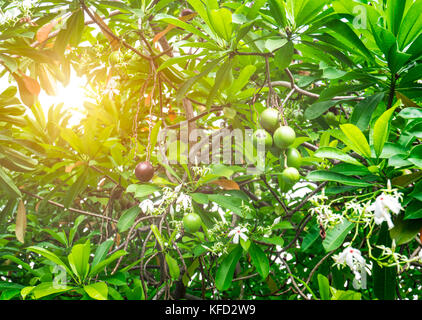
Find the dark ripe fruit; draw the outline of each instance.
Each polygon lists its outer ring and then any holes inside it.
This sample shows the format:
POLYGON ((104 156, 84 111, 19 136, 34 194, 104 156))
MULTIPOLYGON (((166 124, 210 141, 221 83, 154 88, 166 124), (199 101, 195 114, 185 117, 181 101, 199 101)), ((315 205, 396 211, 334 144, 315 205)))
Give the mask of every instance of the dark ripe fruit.
POLYGON ((279 126, 279 111, 273 108, 267 108, 261 113, 260 118, 260 123, 263 128, 269 132, 274 132, 279 126))
POLYGON ((138 163, 135 169, 135 174, 138 179, 142 182, 146 182, 150 181, 154 174, 154 169, 150 162, 146 161, 138 163))
POLYGON ((296 168, 300 168, 300 167, 302 163, 302 159, 301 155, 297 149, 295 148, 288 148, 286 152, 287 160, 287 166, 296 168))
POLYGON ((276 146, 282 149, 284 149, 291 145, 295 140, 296 136, 295 132, 291 127, 287 126, 282 126, 277 129, 276 130, 273 135, 273 140, 276 146))
POLYGON ((183 221, 184 229, 188 232, 192 233, 196 232, 200 229, 202 221, 199 215, 195 213, 190 213, 186 215, 185 215, 183 219, 183 221))
POLYGON ((292 184, 296 182, 300 179, 300 175, 297 169, 292 167, 289 167, 285 169, 284 170, 282 173, 282 178, 286 184, 292 184))
POLYGON ((183 9, 181 13, 181 16, 184 16, 189 15, 195 13, 190 9, 183 9))
POLYGON ((255 147, 257 148, 258 145, 262 145, 265 144, 265 149, 267 150, 272 147, 273 143, 273 141, 271 135, 266 131, 262 129, 257 129, 253 134, 253 142, 255 147))

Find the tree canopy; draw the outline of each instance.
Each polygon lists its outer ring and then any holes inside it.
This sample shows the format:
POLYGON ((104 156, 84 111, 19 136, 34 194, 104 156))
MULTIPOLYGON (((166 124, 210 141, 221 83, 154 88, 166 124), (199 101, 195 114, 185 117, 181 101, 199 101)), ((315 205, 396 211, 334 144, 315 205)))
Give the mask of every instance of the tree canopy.
POLYGON ((421 298, 422 231, 422 0, 104 0, 0 1, 0 300, 59 299, 137 300, 168 299, 374 300, 421 298), (78 82, 84 86, 64 97, 59 91, 78 82), (83 107, 76 109, 78 93, 84 97, 83 107), (56 97, 60 102, 48 105, 46 97, 56 97))

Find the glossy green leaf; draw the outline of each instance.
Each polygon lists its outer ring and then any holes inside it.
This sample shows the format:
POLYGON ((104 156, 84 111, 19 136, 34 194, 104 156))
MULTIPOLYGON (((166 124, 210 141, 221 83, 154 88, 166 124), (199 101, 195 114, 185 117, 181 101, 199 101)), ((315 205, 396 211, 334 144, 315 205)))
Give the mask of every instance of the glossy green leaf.
POLYGON ((102 282, 97 282, 89 285, 87 285, 83 287, 86 293, 92 298, 96 300, 107 300, 108 298, 108 287, 106 283, 102 282))
POLYGON ((340 183, 346 185, 363 187, 367 187, 372 185, 372 184, 353 177, 347 176, 346 175, 334 172, 320 170, 316 170, 316 171, 311 172, 307 175, 307 179, 311 181, 331 181, 340 183))
POLYGON ((119 232, 124 232, 128 230, 133 224, 134 223, 136 218, 139 214, 141 210, 139 206, 134 206, 124 211, 118 221, 117 226, 119 232))
POLYGON ((384 145, 388 138, 389 132, 389 126, 390 120, 396 108, 396 106, 389 109, 382 114, 377 120, 374 125, 373 136, 373 141, 375 153, 378 158, 380 156, 383 149, 384 145))
POLYGON ((252 264, 254 265, 258 273, 260 274, 263 279, 266 279, 269 273, 270 268, 269 261, 266 255, 263 251, 259 246, 252 242, 250 246, 248 251, 251 257, 252 264))
POLYGON ((173 280, 177 280, 179 278, 180 274, 180 269, 176 260, 167 253, 165 256, 166 261, 168 266, 170 275, 173 280))
POLYGON ((331 229, 326 230, 326 237, 323 241, 322 243, 325 250, 327 252, 335 250, 341 246, 349 232, 353 229, 354 226, 355 225, 347 220, 344 220, 342 223, 337 225, 331 229))
POLYGON ((215 279, 215 283, 218 290, 223 291, 227 290, 231 286, 234 273, 237 264, 242 255, 243 249, 239 244, 223 259, 217 270, 215 279))
POLYGON ((354 158, 336 148, 330 147, 322 147, 317 150, 314 155, 315 157, 324 158, 334 159, 342 161, 348 163, 360 166, 363 166, 363 164, 354 158))
POLYGON ((356 126, 352 124, 344 124, 339 126, 346 137, 345 141, 342 141, 349 147, 354 151, 367 158, 371 158, 371 151, 368 142, 366 138, 360 129, 356 126))

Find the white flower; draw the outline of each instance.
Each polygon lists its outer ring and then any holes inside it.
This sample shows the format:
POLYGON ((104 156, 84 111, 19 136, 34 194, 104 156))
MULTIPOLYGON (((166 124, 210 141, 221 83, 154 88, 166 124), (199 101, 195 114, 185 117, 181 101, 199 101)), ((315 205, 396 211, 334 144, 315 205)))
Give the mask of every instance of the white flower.
POLYGON ((388 195, 383 193, 378 196, 373 204, 368 207, 368 211, 374 212, 374 219, 375 223, 379 225, 384 221, 386 221, 389 229, 393 229, 394 225, 391 219, 390 211, 397 215, 402 209, 402 207, 399 201, 399 196, 388 195))
POLYGON ((282 217, 279 217, 275 218, 272 225, 274 226, 275 225, 279 223, 281 218, 282 217))
POLYGON ((151 213, 154 211, 154 203, 149 199, 145 199, 147 200, 143 200, 139 205, 139 206, 144 214, 151 213))
POLYGON ((191 202, 192 201, 190 196, 186 194, 182 193, 181 193, 177 199, 176 201, 177 209, 176 209, 177 211, 179 207, 180 209, 180 205, 184 210, 186 210, 192 207, 191 202))
POLYGON ((239 237, 246 241, 248 240, 248 236, 245 234, 248 230, 246 228, 242 227, 235 227, 235 228, 231 230, 228 234, 229 238, 233 236, 233 243, 238 244, 239 242, 239 237))
POLYGON ((339 255, 332 256, 336 264, 341 265, 347 265, 351 270, 354 274, 355 278, 353 282, 353 286, 357 289, 362 288, 366 288, 366 274, 370 272, 371 265, 367 264, 365 260, 362 256, 360 250, 350 247, 346 247, 339 255))

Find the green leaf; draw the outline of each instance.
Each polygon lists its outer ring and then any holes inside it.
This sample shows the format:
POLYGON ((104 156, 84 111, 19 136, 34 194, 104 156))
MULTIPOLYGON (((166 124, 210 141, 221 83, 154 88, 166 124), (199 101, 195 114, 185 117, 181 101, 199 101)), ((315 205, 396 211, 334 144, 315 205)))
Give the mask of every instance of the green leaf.
POLYGON ((149 227, 151 227, 151 231, 152 230, 157 241, 163 250, 165 248, 164 241, 160 232, 157 226, 153 224, 149 227))
MULTIPOLYGON (((414 239, 420 231, 422 227, 422 219, 418 218, 412 219, 406 217, 406 213, 403 219, 403 215, 401 215, 394 220, 394 227, 389 231, 391 237, 396 243, 398 245, 406 244, 414 239)), ((414 201, 418 206, 422 203, 418 201, 414 201)), ((416 210, 415 205, 411 203, 412 208, 416 210)))
POLYGON ((383 149, 384 145, 388 138, 389 132, 389 126, 390 120, 397 106, 395 106, 385 111, 377 120, 374 125, 373 136, 373 141, 375 153, 378 159, 379 155, 380 156, 383 149))
POLYGON ((72 274, 71 270, 68 267, 59 257, 50 251, 41 247, 35 246, 31 246, 27 248, 27 250, 32 251, 39 254, 47 259, 60 266, 64 267, 66 271, 70 274, 72 274))
POLYGON ((227 59, 223 64, 218 70, 216 74, 214 84, 207 98, 206 105, 207 110, 209 111, 213 101, 220 87, 226 82, 227 78, 231 77, 232 67, 232 59, 227 59))
POLYGON ((317 276, 319 289, 321 300, 330 300, 330 287, 329 282, 327 278, 321 274, 317 274, 319 275, 317 276))
POLYGON ((103 242, 97 247, 91 266, 92 268, 96 266, 97 264, 105 259, 108 254, 109 251, 114 242, 114 240, 110 239, 103 242))
POLYGON ((54 49, 59 55, 63 55, 66 48, 72 38, 73 45, 79 42, 84 25, 83 26, 84 13, 82 9, 79 9, 70 16, 66 21, 63 28, 59 32, 56 38, 54 45, 54 49), (82 29, 80 28, 83 24, 82 29))
POLYGON ((243 67, 237 79, 234 80, 228 91, 228 96, 237 95, 248 83, 250 78, 254 73, 256 71, 256 67, 253 65, 248 65, 244 67, 243 67))
POLYGON ((336 148, 330 147, 322 147, 317 150, 314 154, 315 157, 322 158, 327 158, 339 160, 348 163, 360 166, 364 165, 358 161, 354 158, 336 148))
POLYGON ((213 60, 206 65, 200 73, 192 77, 191 77, 186 81, 185 81, 179 89, 176 95, 176 100, 179 101, 186 96, 187 91, 191 88, 193 84, 211 72, 220 62, 223 58, 223 57, 213 60))
POLYGON ((355 124, 359 129, 363 131, 367 129, 371 118, 373 113, 376 109, 378 105, 384 97, 384 93, 380 92, 366 98, 358 103, 354 108, 354 110, 350 119, 350 123, 355 124))
POLYGON ((231 196, 227 196, 218 194, 210 194, 208 197, 209 200, 215 202, 222 207, 230 210, 234 213, 242 217, 245 215, 241 207, 242 203, 242 201, 240 198, 231 196))
POLYGON ((405 215, 404 219, 407 220, 414 219, 418 219, 422 218, 422 202, 417 200, 412 200, 407 206, 406 208, 405 215))
POLYGON ((232 33, 232 15, 231 11, 225 8, 221 8, 219 9, 212 9, 210 12, 209 17, 213 28, 218 36, 226 40, 226 41, 230 41, 232 33))
POLYGON ((209 202, 208 195, 203 193, 192 193, 190 195, 194 201, 200 204, 208 204, 209 202))
POLYGON ((242 255, 243 249, 239 244, 226 256, 218 268, 216 274, 215 283, 218 290, 223 291, 227 290, 231 286, 234 273, 236 265, 242 255))
POLYGON ((292 41, 288 41, 288 42, 276 51, 274 58, 274 62, 276 66, 279 70, 283 70, 288 67, 290 66, 293 57, 294 51, 294 46, 292 41))
POLYGON ((309 249, 315 242, 320 236, 320 230, 318 225, 316 224, 314 224, 305 236, 302 242, 301 247, 301 251, 305 251, 309 249))
POLYGON ((318 118, 330 108, 339 103, 338 101, 329 100, 327 101, 321 101, 314 103, 307 108, 304 113, 306 119, 311 120, 318 118))
POLYGON ((173 280, 177 280, 179 278, 180 274, 180 269, 176 260, 167 253, 165 256, 166 261, 169 268, 169 272, 171 277, 173 280))
POLYGON ((124 232, 130 228, 133 224, 134 223, 136 218, 142 210, 138 206, 134 206, 124 211, 117 224, 117 229, 118 227, 119 232, 124 232))
POLYGON ((422 119, 422 108, 410 107, 409 108, 405 108, 401 110, 398 114, 398 116, 403 118, 406 119, 422 119))
POLYGON ((371 53, 354 31, 350 28, 348 24, 339 20, 334 20, 334 19, 326 23, 327 27, 335 32, 335 36, 338 40, 343 41, 351 47, 357 49, 365 56, 370 60, 374 59, 371 53))
POLYGON ((341 246, 345 239, 348 233, 353 229, 354 225, 354 224, 347 220, 344 220, 342 223, 337 225, 331 229, 326 230, 326 237, 323 241, 322 243, 325 250, 327 252, 335 250, 341 246))
POLYGON ((287 25, 287 21, 286 14, 285 4, 283 0, 269 0, 268 3, 270 10, 269 12, 278 24, 278 26, 283 28, 287 25))
POLYGON ((7 193, 10 198, 21 198, 22 194, 21 193, 12 180, 5 172, 0 166, 0 183, 1 189, 7 193))
POLYGON ((71 187, 67 193, 65 198, 63 202, 63 204, 65 208, 69 208, 73 202, 76 196, 81 192, 88 174, 88 170, 84 168, 84 170, 80 176, 78 177, 76 181, 71 187))
POLYGON ((413 4, 407 11, 407 13, 403 19, 400 29, 398 33, 398 37, 399 49, 403 49, 412 41, 418 36, 422 30, 422 19, 420 19, 420 12, 422 12, 422 0, 416 0, 413 4))
POLYGON ((348 176, 339 173, 321 170, 315 170, 317 171, 310 172, 307 177, 308 180, 313 181, 331 181, 338 182, 345 185, 364 187, 368 187, 373 185, 372 184, 358 179, 353 177, 348 176))
POLYGON ((259 246, 252 242, 251 243, 248 251, 251 257, 252 264, 254 265, 257 271, 261 276, 264 279, 266 279, 269 273, 270 268, 269 263, 269 261, 266 255, 259 246))
POLYGON ((266 238, 268 237, 263 237, 259 239, 258 240, 265 243, 279 246, 283 246, 284 245, 284 241, 283 238, 277 236, 273 236, 273 237, 266 238))
POLYGON ((131 193, 135 193, 134 197, 135 196, 137 198, 142 198, 154 193, 160 190, 158 187, 152 184, 132 184, 127 187, 126 191, 131 193))
POLYGON ((367 158, 371 158, 371 151, 367 140, 361 130, 356 126, 352 124, 344 124, 339 126, 346 137, 343 142, 354 151, 367 158))
POLYGON ((114 252, 111 256, 92 267, 90 272, 89 275, 91 278, 95 276, 102 271, 103 271, 106 266, 110 264, 117 259, 127 254, 127 252, 123 250, 119 250, 119 251, 114 252))
POLYGON ((68 256, 68 260, 71 268, 73 272, 77 275, 81 282, 85 279, 88 274, 90 266, 89 264, 90 252, 91 252, 89 239, 86 243, 82 244, 77 244, 73 246, 71 252, 68 256))
POLYGON ((74 289, 74 287, 63 285, 56 285, 52 282, 43 282, 31 290, 31 292, 34 296, 35 299, 39 299, 52 294, 60 293, 68 291, 74 289))
POLYGON ((397 36, 403 16, 404 11, 406 3, 406 0, 388 0, 386 8, 388 9, 386 10, 387 16, 387 23, 389 27, 389 28, 394 35, 397 36))
POLYGON ((96 300, 107 300, 108 298, 108 287, 106 283, 102 282, 97 282, 92 284, 83 287, 86 293, 92 298, 96 300))

